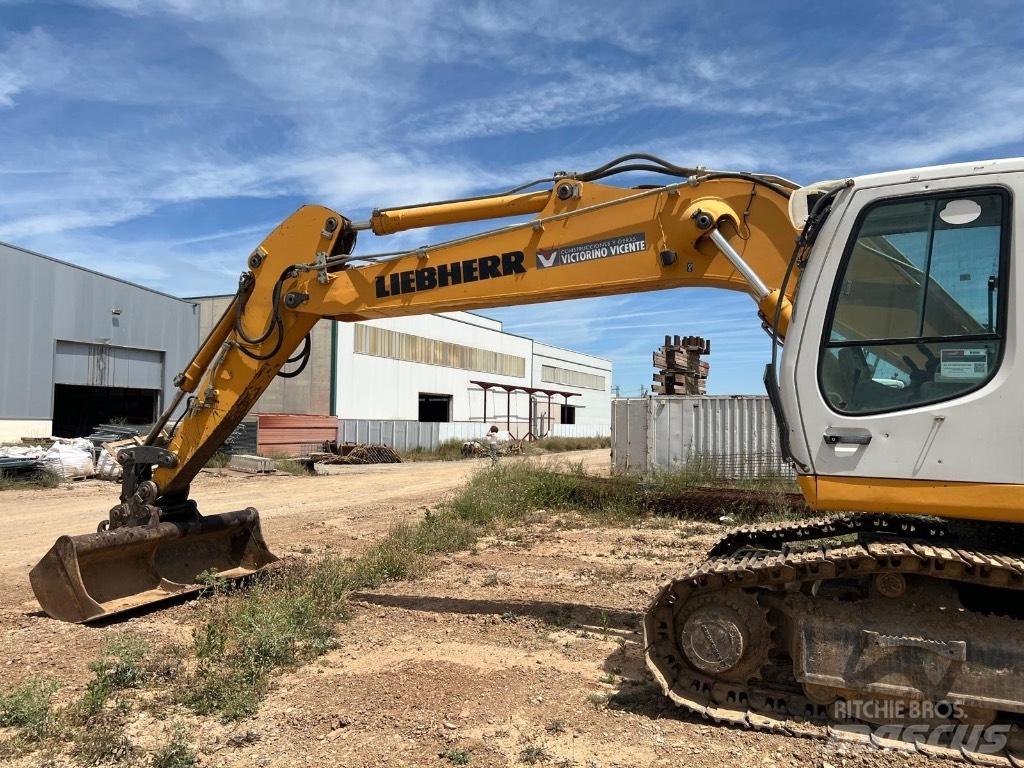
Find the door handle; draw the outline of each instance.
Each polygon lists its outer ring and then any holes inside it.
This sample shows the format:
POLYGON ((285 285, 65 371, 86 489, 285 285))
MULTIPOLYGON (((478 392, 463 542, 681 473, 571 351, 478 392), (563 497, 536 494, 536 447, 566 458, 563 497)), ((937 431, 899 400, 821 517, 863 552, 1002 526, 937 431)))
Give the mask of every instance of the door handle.
POLYGON ((833 445, 841 444, 858 445, 867 445, 871 443, 872 435, 867 429, 855 428, 827 428, 823 435, 823 439, 826 444, 833 445))

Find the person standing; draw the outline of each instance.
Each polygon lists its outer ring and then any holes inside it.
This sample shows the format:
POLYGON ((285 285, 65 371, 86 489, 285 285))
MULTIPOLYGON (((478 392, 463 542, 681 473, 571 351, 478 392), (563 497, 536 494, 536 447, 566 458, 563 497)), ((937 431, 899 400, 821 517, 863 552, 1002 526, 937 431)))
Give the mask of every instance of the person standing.
POLYGON ((498 451, 498 427, 493 425, 492 425, 487 433, 486 438, 488 448, 492 462, 492 466, 497 464, 499 456, 498 451))

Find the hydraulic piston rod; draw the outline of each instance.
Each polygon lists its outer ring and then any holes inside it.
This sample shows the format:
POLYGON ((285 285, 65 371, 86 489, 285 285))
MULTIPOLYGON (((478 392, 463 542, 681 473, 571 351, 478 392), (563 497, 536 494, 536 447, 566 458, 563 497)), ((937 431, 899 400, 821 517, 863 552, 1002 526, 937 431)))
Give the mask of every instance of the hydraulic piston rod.
POLYGON ((751 267, 731 245, 718 229, 714 228, 707 234, 713 243, 739 272, 750 286, 755 299, 760 302, 772 292, 751 267))

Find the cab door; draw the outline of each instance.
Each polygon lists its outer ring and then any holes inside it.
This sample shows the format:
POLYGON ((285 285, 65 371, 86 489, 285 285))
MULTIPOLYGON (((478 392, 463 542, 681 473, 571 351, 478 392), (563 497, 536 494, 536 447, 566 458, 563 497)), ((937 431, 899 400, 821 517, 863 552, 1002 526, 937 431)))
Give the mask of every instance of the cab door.
MULTIPOLYGON (((796 359, 791 363, 806 457, 815 475, 837 481, 817 488, 844 487, 853 496, 820 501, 819 508, 869 508, 850 504, 861 492, 849 490, 858 483, 887 488, 895 511, 919 511, 947 483, 1018 484, 1024 482, 1024 385, 1016 358, 1017 272, 1011 258, 1015 220, 1014 193, 1020 186, 1020 175, 1002 173, 855 189, 823 253, 811 256, 821 264, 814 286, 800 285, 798 300, 803 317, 796 359)), ((1018 508, 1024 497, 1016 488, 1018 508)))

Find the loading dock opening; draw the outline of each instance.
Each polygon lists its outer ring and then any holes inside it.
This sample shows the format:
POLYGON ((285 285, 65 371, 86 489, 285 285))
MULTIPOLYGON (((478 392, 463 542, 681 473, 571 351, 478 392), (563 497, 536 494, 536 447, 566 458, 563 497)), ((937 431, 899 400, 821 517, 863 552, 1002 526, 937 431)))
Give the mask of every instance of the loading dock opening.
POLYGON ((82 437, 90 434, 98 424, 114 422, 136 425, 151 424, 157 418, 160 392, 156 390, 80 385, 54 384, 52 435, 62 437, 82 437))
POLYGON ((445 422, 451 422, 452 399, 451 395, 427 393, 419 393, 418 412, 418 422, 445 422))

